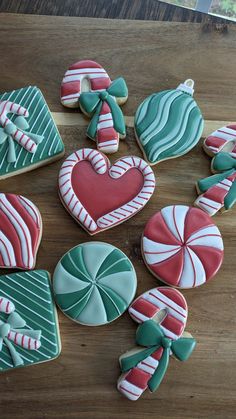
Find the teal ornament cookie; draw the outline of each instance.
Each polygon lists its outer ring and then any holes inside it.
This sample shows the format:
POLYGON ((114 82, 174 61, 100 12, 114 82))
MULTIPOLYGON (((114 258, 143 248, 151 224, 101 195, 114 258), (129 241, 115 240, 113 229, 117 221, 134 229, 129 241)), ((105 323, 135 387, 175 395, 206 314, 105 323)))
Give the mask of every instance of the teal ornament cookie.
POLYGON ((52 162, 62 157, 64 153, 64 146, 58 130, 45 100, 41 92, 36 86, 30 86, 12 91, 0 95, 0 179, 2 179, 28 171, 52 162))
POLYGON ((193 98, 194 88, 194 84, 193 80, 189 79, 182 83, 175 89, 162 91, 158 93, 155 93, 148 97, 141 103, 136 112, 134 122, 136 137, 146 159, 149 164, 154 165, 164 160, 181 156, 190 151, 199 141, 203 132, 204 122, 201 112, 196 102, 193 98))
POLYGON ((42 270, 33 270, 29 272, 23 272, 0 276, 0 372, 20 367, 28 366, 52 360, 60 354, 61 346, 56 308, 52 297, 49 272, 42 270))
POLYGON ((109 244, 101 242, 88 242, 77 246, 68 251, 61 259, 56 267, 53 278, 53 286, 56 302, 64 314, 76 322, 84 325, 95 326, 102 325, 111 322, 121 316, 128 307, 133 299, 136 291, 137 282, 135 270, 129 258, 121 251, 117 248, 109 244))

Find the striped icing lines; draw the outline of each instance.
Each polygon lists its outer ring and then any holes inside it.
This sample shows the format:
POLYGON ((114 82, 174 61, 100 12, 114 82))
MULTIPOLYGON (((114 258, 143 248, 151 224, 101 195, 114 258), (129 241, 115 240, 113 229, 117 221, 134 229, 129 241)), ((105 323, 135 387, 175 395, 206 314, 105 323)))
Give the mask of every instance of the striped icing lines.
POLYGON ((0 297, 0 312, 4 313, 9 314, 15 310, 15 305, 8 299, 1 296, 0 297))
POLYGON ((192 288, 203 284, 215 275, 219 269, 223 260, 223 241, 219 229, 212 223, 211 219, 206 213, 195 208, 179 205, 164 208, 150 219, 145 228, 142 240, 142 247, 144 260, 151 272, 161 280, 169 285, 184 288, 192 288))
POLYGON ((213 155, 217 154, 219 152, 228 152, 232 157, 236 157, 236 125, 231 125, 220 128, 212 133, 205 139, 204 144, 204 148, 208 154, 213 155))
POLYGON ((87 92, 89 86, 89 91, 101 91, 106 89, 111 85, 111 81, 108 75, 104 69, 97 63, 93 61, 87 60, 83 60, 85 61, 80 61, 71 65, 64 75, 61 86, 61 101, 64 106, 69 107, 78 107, 80 94, 86 89, 87 92))
MULTIPOLYGON (((175 340, 182 336, 186 326, 188 311, 186 300, 178 290, 167 287, 157 287, 146 292, 136 299, 131 305, 129 309, 129 313, 133 320, 139 323, 142 323, 150 319, 155 319, 155 317, 159 312, 163 311, 162 319, 159 323, 165 336, 170 339, 175 340)), ((134 401, 138 399, 148 387, 148 383, 154 373, 155 373, 163 354, 163 348, 161 347, 148 356, 127 372, 121 375, 116 388, 129 399, 134 401)), ((124 356, 132 355, 135 352, 131 351, 120 357, 120 362, 124 356)))
POLYGON ((41 239, 42 227, 41 217, 37 208, 34 204, 24 197, 11 194, 6 194, 0 193, 0 266, 12 268, 17 267, 21 269, 32 269, 35 263, 36 254, 41 239))
MULTIPOLYGON (((103 154, 95 150, 86 148, 77 151, 71 155, 64 161, 59 174, 59 185, 60 197, 68 210, 89 232, 93 233, 97 230, 102 230, 124 221, 132 216, 144 207, 151 197, 155 188, 155 177, 153 172, 149 165, 144 160, 137 157, 125 157, 116 161, 110 168, 110 162, 103 154), (108 172, 109 176, 116 181, 132 169, 138 169, 141 173, 143 177, 143 186, 136 196, 125 204, 100 217, 96 220, 91 217, 74 191, 72 183, 72 175, 75 166, 85 160, 89 161, 95 171, 100 175, 104 175, 108 172)), ((99 177, 98 179, 98 189, 99 187, 99 177)), ((89 187, 89 178, 88 180, 88 189, 89 187)), ((75 181, 79 182, 79 178, 75 181)))

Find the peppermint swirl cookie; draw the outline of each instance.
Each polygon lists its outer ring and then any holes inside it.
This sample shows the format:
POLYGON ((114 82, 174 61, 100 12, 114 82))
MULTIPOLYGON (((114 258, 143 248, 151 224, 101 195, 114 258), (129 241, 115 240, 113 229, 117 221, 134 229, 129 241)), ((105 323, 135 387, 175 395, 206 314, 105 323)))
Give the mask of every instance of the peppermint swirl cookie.
POLYGON ((136 275, 133 265, 127 256, 121 251, 115 247, 109 244, 100 242, 89 242, 77 246, 68 251, 58 263, 54 273, 53 287, 56 301, 61 310, 71 319, 81 324, 94 326, 106 324, 114 320, 124 313, 134 298, 137 284, 136 275))

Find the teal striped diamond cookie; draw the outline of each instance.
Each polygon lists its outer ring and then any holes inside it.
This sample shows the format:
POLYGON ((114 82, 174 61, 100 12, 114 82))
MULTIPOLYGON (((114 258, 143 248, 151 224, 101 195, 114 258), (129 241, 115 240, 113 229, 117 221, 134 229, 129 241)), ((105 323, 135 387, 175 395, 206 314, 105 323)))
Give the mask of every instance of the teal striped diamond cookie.
POLYGON ((139 144, 143 151, 146 159, 151 165, 156 164, 164 160, 181 156, 187 153, 197 144, 201 137, 203 131, 204 123, 201 112, 196 102, 192 97, 193 89, 189 89, 189 93, 185 83, 176 89, 168 90, 153 94, 145 99, 140 105, 136 111, 134 124, 136 134, 139 144))
POLYGON ((136 274, 133 265, 127 256, 117 248, 109 244, 101 242, 88 242, 77 246, 73 248, 64 255, 57 265, 53 277, 53 287, 56 302, 65 315, 77 322, 81 324, 93 326, 103 325, 112 321, 121 316, 128 307, 133 299, 135 295, 137 284, 136 274))
POLYGON ((45 165, 62 157, 64 153, 64 145, 59 132, 46 102, 42 93, 35 85, 4 93, 0 95, 0 112, 4 111, 0 119, 0 179, 15 175, 45 165), (11 130, 5 128, 4 113, 11 123, 11 130), (22 108, 26 109, 27 113, 19 117, 21 113, 22 108), (6 101, 8 101, 7 107, 5 107, 6 101), (16 128, 20 128, 17 133, 16 128), (15 108, 12 104, 16 104, 15 108))
POLYGON ((20 367, 28 366, 52 360, 59 356, 61 349, 61 345, 56 307, 52 296, 50 276, 48 272, 43 270, 33 270, 31 271, 23 272, 0 276, 0 372, 20 367))

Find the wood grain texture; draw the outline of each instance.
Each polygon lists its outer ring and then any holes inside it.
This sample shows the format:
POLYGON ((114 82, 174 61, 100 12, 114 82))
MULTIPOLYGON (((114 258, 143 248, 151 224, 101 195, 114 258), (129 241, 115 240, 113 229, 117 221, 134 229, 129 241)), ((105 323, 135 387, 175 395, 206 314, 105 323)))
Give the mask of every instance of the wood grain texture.
MULTIPOLYGON (((236 406, 236 328, 235 311, 236 271, 235 248, 235 210, 214 218, 223 235, 225 246, 225 257, 223 266, 216 278, 206 285, 194 290, 182 291, 189 304, 189 317, 187 329, 198 340, 198 346, 188 362, 182 364, 172 359, 165 378, 159 390, 153 394, 146 393, 137 403, 129 402, 116 391, 116 381, 119 375, 118 356, 133 346, 136 326, 127 313, 116 321, 105 327, 90 328, 77 325, 59 313, 63 352, 56 361, 0 375, 0 408, 4 419, 80 418, 84 419, 137 418, 169 419, 184 418, 234 418, 236 406)), ((111 77, 124 76, 129 87, 129 99, 123 109, 130 118, 134 114, 137 106, 144 97, 155 91, 176 86, 181 81, 188 77, 196 79, 196 97, 207 120, 214 125, 216 120, 236 121, 235 107, 236 87, 234 80, 236 61, 236 28, 230 24, 224 32, 217 31, 215 26, 206 28, 197 24, 119 21, 55 17, 45 17, 2 15, 0 19, 0 62, 1 68, 0 91, 10 90, 30 84, 37 84, 43 91, 52 111, 76 115, 77 111, 64 110, 59 101, 59 86, 64 72, 70 63, 86 57, 97 60, 107 69, 111 77)), ((195 181, 210 174, 210 160, 199 145, 184 157, 164 162, 154 168, 157 179, 157 187, 153 197, 144 210, 125 223, 91 238, 74 222, 61 205, 57 193, 57 176, 62 160, 49 166, 1 182, 1 192, 21 193, 32 200, 40 209, 44 224, 44 233, 37 260, 37 268, 43 268, 52 273, 60 257, 71 247, 89 240, 101 240, 119 247, 131 258, 137 272, 138 280, 137 295, 157 285, 158 281, 147 271, 142 260, 140 250, 140 238, 146 221, 158 210, 170 204, 192 204, 196 196, 194 186, 195 181)), ((66 155, 83 146, 93 146, 92 141, 86 139, 86 127, 78 116, 78 125, 60 125, 59 129, 66 146, 66 155)), ((111 157, 111 161, 127 154, 141 155, 130 123, 126 140, 121 143, 119 153, 111 157)))
POLYGON ((70 16, 80 16, 116 19, 130 19, 149 20, 172 21, 195 22, 202 22, 225 23, 227 20, 214 16, 210 16, 206 14, 183 8, 156 0, 56 0, 52 1, 44 0, 37 1, 27 0, 2 0, 0 3, 0 12, 18 13, 47 15, 70 16))

